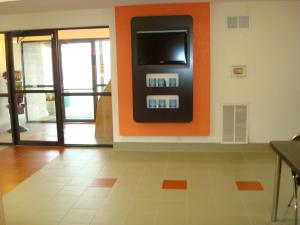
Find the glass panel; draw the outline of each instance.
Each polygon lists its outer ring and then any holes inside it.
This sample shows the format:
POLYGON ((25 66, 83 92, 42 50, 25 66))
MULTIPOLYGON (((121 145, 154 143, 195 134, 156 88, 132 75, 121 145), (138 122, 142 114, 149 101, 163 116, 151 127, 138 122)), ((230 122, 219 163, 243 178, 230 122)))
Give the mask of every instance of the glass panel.
POLYGON ((67 120, 93 120, 94 118, 94 97, 92 96, 65 96, 64 98, 65 112, 65 116, 67 120))
POLYGON ((108 84, 110 83, 111 77, 111 71, 110 50, 110 41, 108 40, 99 40, 95 41, 96 62, 97 86, 97 91, 100 92, 110 92, 111 90, 107 88, 108 84))
POLYGON ((11 125, 10 121, 10 117, 8 99, 7 97, 0 97, 0 143, 12 143, 11 125))
POLYGON ((112 109, 111 96, 101 96, 97 103, 97 107, 96 122, 81 123, 67 122, 64 123, 64 131, 65 143, 68 144, 113 144, 112 116, 112 109))
POLYGON ((27 38, 17 37, 13 38, 13 48, 14 60, 15 74, 16 90, 54 90, 53 81, 52 54, 51 43, 51 36, 39 36, 37 37, 25 37, 27 38))
POLYGON ((18 107, 18 116, 20 127, 20 140, 39 141, 57 141, 57 137, 56 116, 55 98, 53 93, 28 93, 26 94, 19 94, 18 98, 21 102, 21 98, 23 98, 23 107, 18 107))
POLYGON ((0 93, 8 93, 7 88, 6 71, 6 62, 5 45, 5 41, 4 34, 0 34, 0 93))
POLYGON ((92 68, 91 45, 90 41, 87 43, 65 43, 61 45, 62 68, 63 78, 63 86, 65 92, 78 92, 82 91, 87 92, 93 92, 92 68))

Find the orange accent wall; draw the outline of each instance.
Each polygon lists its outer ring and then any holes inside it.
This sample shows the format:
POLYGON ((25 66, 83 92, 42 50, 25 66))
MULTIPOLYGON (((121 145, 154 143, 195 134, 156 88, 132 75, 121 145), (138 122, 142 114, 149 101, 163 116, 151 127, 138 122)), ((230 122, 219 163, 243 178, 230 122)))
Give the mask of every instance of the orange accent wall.
POLYGON ((115 8, 116 22, 116 37, 118 81, 119 120, 120 135, 127 136, 208 136, 210 133, 210 3, 176 3, 174 4, 159 4, 149 5, 127 6, 119 6, 115 8), (193 121, 188 123, 138 123, 134 121, 133 116, 132 79, 131 42, 131 19, 136 16, 163 16, 165 15, 191 15, 193 18, 193 31, 194 61, 193 94, 193 121))

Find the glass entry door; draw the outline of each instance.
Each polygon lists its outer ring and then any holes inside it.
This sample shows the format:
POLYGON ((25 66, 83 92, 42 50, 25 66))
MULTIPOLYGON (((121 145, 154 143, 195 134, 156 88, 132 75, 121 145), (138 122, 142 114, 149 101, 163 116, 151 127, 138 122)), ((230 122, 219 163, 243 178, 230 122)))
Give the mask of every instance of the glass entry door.
POLYGON ((93 72, 92 51, 92 41, 66 41, 61 43, 61 61, 63 86, 64 104, 63 110, 64 114, 64 120, 71 122, 78 122, 95 121, 96 96, 79 95, 81 93, 90 94, 94 92, 96 88, 95 76, 93 72), (77 93, 76 96, 72 94, 77 93))
POLYGON ((101 38, 108 30, 108 28, 95 29, 63 30, 58 31, 59 43, 60 48, 62 91, 62 105, 64 128, 64 140, 65 144, 76 145, 93 145, 112 146, 112 110, 110 81, 111 77, 110 48, 110 42, 108 38, 101 38))
POLYGON ((11 87, 13 91, 13 96, 14 117, 16 137, 18 143, 43 142, 56 143, 63 143, 62 132, 59 132, 61 126, 59 109, 57 109, 59 98, 58 99, 59 84, 56 70, 55 57, 57 49, 54 37, 54 31, 33 31, 16 34, 13 33, 9 35, 10 51, 10 56, 12 63, 10 70, 10 77, 12 81, 11 87))

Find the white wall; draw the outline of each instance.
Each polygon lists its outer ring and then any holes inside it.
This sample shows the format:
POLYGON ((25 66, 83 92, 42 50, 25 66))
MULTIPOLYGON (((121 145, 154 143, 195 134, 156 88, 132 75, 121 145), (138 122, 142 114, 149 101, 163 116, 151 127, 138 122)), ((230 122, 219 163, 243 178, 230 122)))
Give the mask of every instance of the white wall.
POLYGON ((211 135, 207 137, 128 137, 120 136, 118 130, 118 118, 117 95, 115 40, 114 9, 87 10, 6 16, 0 16, 0 21, 6 21, 0 24, 0 30, 34 29, 45 28, 87 26, 109 25, 111 29, 112 53, 112 78, 114 134, 114 142, 219 142, 221 137, 221 103, 249 103, 249 142, 267 142, 274 139, 287 139, 295 133, 300 133, 300 62, 300 1, 293 1, 283 0, 281 1, 271 1, 212 3, 211 12, 211 38, 212 64, 211 87, 211 135), (250 29, 240 30, 228 30, 226 26, 226 16, 250 15, 250 29), (230 77, 230 67, 237 64, 247 65, 248 74, 246 78, 235 79, 230 77))

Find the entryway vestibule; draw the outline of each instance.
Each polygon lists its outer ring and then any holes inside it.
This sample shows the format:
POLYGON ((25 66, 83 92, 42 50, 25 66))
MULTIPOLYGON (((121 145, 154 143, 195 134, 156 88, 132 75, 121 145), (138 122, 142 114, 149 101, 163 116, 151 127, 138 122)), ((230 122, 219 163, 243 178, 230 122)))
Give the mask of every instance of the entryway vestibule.
MULTIPOLYGON (((7 32, 5 40, 7 67, 1 66, 0 71, 3 75, 0 79, 1 86, 7 85, 5 96, 7 102, 1 105, 3 111, 4 104, 7 111, 6 116, 11 116, 11 129, 7 120, 6 124, 0 124, 0 142, 5 143, 43 145, 85 145, 112 146, 112 113, 110 80, 111 76, 110 69, 110 51, 109 30, 108 26, 98 28, 62 29, 39 30, 15 32, 7 32)), ((0 118, 5 115, 0 113, 0 118)))

